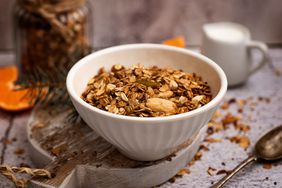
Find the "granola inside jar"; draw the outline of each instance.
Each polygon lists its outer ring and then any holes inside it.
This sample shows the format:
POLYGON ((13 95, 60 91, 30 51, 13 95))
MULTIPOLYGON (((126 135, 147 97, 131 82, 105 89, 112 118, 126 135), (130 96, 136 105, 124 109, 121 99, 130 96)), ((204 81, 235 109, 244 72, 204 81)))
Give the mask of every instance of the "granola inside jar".
POLYGON ((17 65, 19 66, 22 73, 27 74, 34 68, 40 68, 43 70, 51 70, 61 66, 65 68, 69 69, 72 64, 90 52, 92 31, 91 12, 89 2, 85 0, 75 0, 71 1, 67 0, 18 0, 16 4, 14 13, 15 21, 15 39, 16 57, 17 65))

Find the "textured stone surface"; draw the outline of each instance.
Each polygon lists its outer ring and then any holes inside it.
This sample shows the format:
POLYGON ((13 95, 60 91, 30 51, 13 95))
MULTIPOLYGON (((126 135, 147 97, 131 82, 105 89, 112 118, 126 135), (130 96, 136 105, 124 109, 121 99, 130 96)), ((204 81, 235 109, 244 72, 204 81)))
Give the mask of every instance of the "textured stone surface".
MULTIPOLYGON (((170 187, 176 188, 181 187, 208 187, 224 175, 216 175, 212 176, 208 175, 207 170, 210 166, 216 169, 223 169, 230 170, 250 154, 256 141, 263 133, 278 125, 282 125, 282 76, 278 77, 272 72, 268 65, 250 78, 246 84, 240 87, 229 89, 226 96, 226 100, 235 97, 239 99, 250 99, 244 109, 242 117, 242 121, 250 125, 252 129, 246 134, 249 136, 251 143, 250 147, 245 151, 236 144, 232 143, 226 139, 221 142, 209 144, 210 151, 205 151, 201 159, 189 168, 192 173, 184 175, 182 178, 177 178, 173 184, 168 182, 160 186, 165 188, 170 187), (264 100, 257 102, 259 96, 270 98, 270 103, 264 100), (221 165, 224 161, 225 166, 221 165), (253 99, 248 98, 253 96, 253 99)), ((0 144, 0 154, 5 164, 14 165, 19 165, 23 163, 33 166, 28 151, 28 145, 26 141, 26 136, 25 127, 30 114, 29 111, 17 114, 9 114, 0 110, 0 140, 17 138, 17 140, 8 145, 4 148, 2 142, 0 144), (23 154, 17 156, 14 152, 19 148, 25 149, 23 154)), ((234 177, 225 187, 282 187, 282 161, 274 163, 271 169, 264 169, 261 164, 253 164, 247 167, 234 177)), ((282 49, 271 49, 271 56, 275 66, 282 69, 282 49)), ((223 138, 237 135, 239 132, 233 128, 212 135, 213 138, 223 138)), ((11 183, 0 175, 0 187, 14 187, 11 183)), ((233 113, 236 113, 236 109, 231 107, 229 110, 233 113)))

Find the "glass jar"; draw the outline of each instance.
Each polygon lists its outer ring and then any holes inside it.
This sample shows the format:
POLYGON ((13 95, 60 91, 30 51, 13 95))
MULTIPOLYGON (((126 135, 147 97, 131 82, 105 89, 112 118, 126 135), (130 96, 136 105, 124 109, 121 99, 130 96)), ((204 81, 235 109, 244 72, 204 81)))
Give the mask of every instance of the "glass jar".
POLYGON ((14 13, 15 19, 15 39, 16 61, 18 66, 20 67, 21 73, 26 74, 30 71, 39 69, 44 70, 52 70, 60 68, 68 69, 79 59, 91 52, 92 34, 92 11, 88 1, 84 0, 17 0, 14 13))

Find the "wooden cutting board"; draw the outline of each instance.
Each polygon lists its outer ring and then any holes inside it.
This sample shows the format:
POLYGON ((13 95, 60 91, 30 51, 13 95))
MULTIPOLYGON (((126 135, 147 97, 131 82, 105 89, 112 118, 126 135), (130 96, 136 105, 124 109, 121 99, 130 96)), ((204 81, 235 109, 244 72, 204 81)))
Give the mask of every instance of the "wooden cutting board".
POLYGON ((28 135, 28 139, 31 145, 32 160, 39 166, 49 170, 56 176, 51 179, 36 178, 31 180, 29 187, 58 187, 62 188, 83 187, 120 187, 124 188, 129 187, 150 187, 162 184, 172 177, 191 160, 198 150, 199 146, 202 141, 206 127, 201 130, 200 134, 190 141, 188 145, 172 155, 160 160, 149 162, 136 161, 128 158, 123 155, 109 143, 100 137, 81 120, 71 123, 67 120, 71 111, 67 106, 37 106, 33 111, 27 127, 28 135))

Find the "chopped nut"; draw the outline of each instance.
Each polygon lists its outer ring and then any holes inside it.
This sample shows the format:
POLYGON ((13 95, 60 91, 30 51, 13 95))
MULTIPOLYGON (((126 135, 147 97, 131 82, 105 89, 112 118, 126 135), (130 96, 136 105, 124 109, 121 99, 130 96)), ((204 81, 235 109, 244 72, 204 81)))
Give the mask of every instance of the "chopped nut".
POLYGON ((155 94, 154 90, 150 87, 148 87, 147 91, 150 96, 154 96, 155 94))
POLYGON ((129 77, 129 81, 133 83, 134 82, 136 82, 136 77, 134 75, 129 77))
POLYGON ((199 95, 195 96, 193 99, 192 97, 192 102, 197 103, 203 100, 205 97, 204 95, 199 95))
POLYGON ((157 98, 151 98, 147 100, 146 106, 149 108, 153 111, 158 112, 164 112, 172 114, 176 113, 176 109, 177 107, 175 103, 165 99, 157 98))
POLYGON ((173 80, 171 80, 169 84, 169 87, 172 89, 170 90, 174 90, 177 89, 178 85, 177 82, 176 82, 173 80))
POLYGON ((163 85, 159 90, 162 92, 169 91, 170 89, 168 85, 163 85))
POLYGON ((236 116, 231 115, 233 114, 228 113, 224 118, 222 121, 222 122, 224 125, 233 123, 237 123, 238 120, 240 120, 240 118, 236 116))
POLYGON ((171 98, 169 97, 173 96, 173 92, 171 91, 164 91, 166 92, 162 92, 158 94, 158 97, 163 98, 171 98))
POLYGON ((248 147, 250 143, 249 138, 245 136, 241 136, 237 135, 238 136, 235 136, 228 139, 232 142, 238 143, 240 147, 244 148, 244 149, 248 148, 248 147))
POLYGON ((180 104, 183 104, 187 102, 188 101, 187 97, 181 96, 180 96, 179 100, 180 104))
POLYGON ((116 87, 116 85, 112 84, 107 84, 106 89, 107 92, 113 91, 116 87))
POLYGON ((86 97, 87 100, 90 101, 91 101, 92 97, 93 99, 94 94, 93 93, 89 93, 86 97))
POLYGON ((235 125, 234 124, 235 129, 245 132, 248 132, 250 130, 250 126, 240 123, 239 123, 235 125))
POLYGON ((239 145, 241 145, 239 146, 245 149, 248 148, 248 147, 250 144, 249 138, 245 136, 241 137, 239 145))

